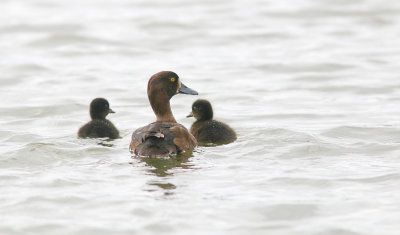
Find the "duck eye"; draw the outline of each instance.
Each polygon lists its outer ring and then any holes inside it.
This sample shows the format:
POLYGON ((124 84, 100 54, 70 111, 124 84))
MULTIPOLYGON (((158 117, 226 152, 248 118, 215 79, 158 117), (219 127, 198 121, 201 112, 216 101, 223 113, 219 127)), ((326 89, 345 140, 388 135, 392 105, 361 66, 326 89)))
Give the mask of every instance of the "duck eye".
POLYGON ((171 78, 170 79, 170 80, 172 83, 176 81, 177 80, 173 77, 171 78))

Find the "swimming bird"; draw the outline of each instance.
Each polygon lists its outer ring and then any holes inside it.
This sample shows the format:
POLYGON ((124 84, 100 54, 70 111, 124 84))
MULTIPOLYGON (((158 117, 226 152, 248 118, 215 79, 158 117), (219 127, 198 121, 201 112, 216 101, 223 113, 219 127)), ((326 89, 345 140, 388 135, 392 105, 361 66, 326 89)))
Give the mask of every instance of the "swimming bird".
POLYGON ((92 120, 86 124, 81 127, 78 132, 78 136, 82 138, 102 138, 107 137, 113 139, 119 138, 119 132, 112 122, 106 119, 106 116, 110 113, 115 113, 110 107, 109 103, 106 99, 102 98, 95 98, 90 104, 90 115, 92 120))
POLYGON ((198 142, 204 144, 208 143, 221 144, 226 144, 234 141, 238 138, 235 132, 231 127, 224 123, 219 121, 213 120, 213 110, 211 104, 208 100, 198 99, 193 103, 192 108, 192 112, 186 117, 194 117, 196 120, 192 125, 190 129, 190 133, 195 137, 198 142))
POLYGON ((132 139, 130 145, 130 151, 138 156, 159 157, 166 157, 172 154, 177 154, 186 150, 193 149, 197 144, 196 140, 183 125, 177 123, 172 113, 170 106, 170 99, 177 94, 183 94, 198 95, 196 91, 189 88, 183 84, 177 74, 171 71, 162 71, 155 74, 149 79, 147 90, 147 94, 153 111, 156 116, 156 121, 148 125, 135 130, 132 135, 132 139))

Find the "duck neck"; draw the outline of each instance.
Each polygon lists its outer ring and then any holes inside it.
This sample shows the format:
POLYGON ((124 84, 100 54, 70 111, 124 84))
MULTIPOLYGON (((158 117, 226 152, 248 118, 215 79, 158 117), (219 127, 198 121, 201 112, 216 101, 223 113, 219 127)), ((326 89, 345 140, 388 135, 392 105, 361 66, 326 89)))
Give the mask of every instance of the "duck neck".
POLYGON ((105 120, 105 116, 103 116, 100 114, 98 114, 94 112, 90 111, 90 115, 92 120, 105 120))
POLYGON ((172 113, 169 100, 170 100, 170 97, 165 93, 159 93, 156 95, 149 94, 149 100, 152 108, 156 116, 157 120, 157 122, 172 122, 176 123, 176 121, 172 113))

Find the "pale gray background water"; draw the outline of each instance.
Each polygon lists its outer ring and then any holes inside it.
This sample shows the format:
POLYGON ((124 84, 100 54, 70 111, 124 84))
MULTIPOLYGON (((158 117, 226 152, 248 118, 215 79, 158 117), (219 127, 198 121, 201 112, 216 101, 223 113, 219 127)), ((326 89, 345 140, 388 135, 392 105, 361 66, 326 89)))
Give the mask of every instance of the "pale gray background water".
POLYGON ((214 0, 183 1, 141 0, 89 0, 81 1, 59 0, 1 0, 0 8, 0 234, 277 234, 354 235, 361 234, 399 234, 400 224, 400 0, 306 0, 286 1, 214 0), (189 127, 193 120, 184 118, 196 98, 207 98, 213 103, 217 119, 227 122, 236 129, 239 137, 234 144, 210 148, 198 147, 190 158, 184 157, 161 160, 131 158, 128 147, 132 130, 155 120, 146 97, 147 79, 160 70, 172 70, 178 73, 186 85, 199 91, 200 97, 179 95, 172 99, 173 112, 178 121, 189 127), (76 139, 76 132, 88 119, 88 105, 94 97, 106 97, 117 114, 109 117, 120 130, 123 138, 110 142, 76 139))

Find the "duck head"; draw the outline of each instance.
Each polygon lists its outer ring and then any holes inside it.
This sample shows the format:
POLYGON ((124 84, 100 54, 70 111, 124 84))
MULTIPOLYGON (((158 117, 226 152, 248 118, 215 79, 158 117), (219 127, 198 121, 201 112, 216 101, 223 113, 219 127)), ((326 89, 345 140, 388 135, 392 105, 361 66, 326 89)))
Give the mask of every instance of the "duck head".
POLYGON ((199 121, 211 120, 213 117, 213 110, 211 104, 208 100, 200 99, 199 99, 195 101, 192 106, 192 112, 186 117, 193 117, 197 119, 199 121))
POLYGON ((148 83, 147 93, 152 108, 159 122, 176 122, 171 110, 170 105, 170 100, 174 95, 178 94, 182 94, 199 95, 196 91, 189 88, 183 84, 180 80, 179 76, 175 73, 171 71, 163 71, 153 75, 150 79, 148 83))
POLYGON ((102 98, 97 98, 93 100, 92 101, 90 105, 90 115, 92 119, 105 119, 106 116, 110 113, 116 113, 109 107, 109 103, 106 99, 102 98))

